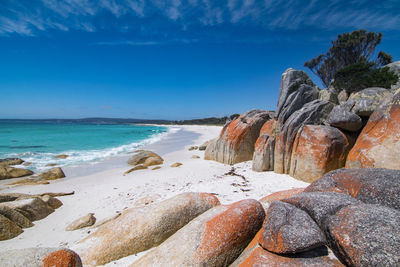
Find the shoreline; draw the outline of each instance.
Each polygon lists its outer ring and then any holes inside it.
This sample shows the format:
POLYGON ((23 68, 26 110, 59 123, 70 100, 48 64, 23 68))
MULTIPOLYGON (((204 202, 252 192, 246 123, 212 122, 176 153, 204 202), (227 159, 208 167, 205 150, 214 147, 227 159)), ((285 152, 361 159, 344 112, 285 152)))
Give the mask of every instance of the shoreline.
MULTIPOLYGON (((212 161, 204 160, 204 151, 194 150, 189 152, 188 148, 193 145, 198 146, 209 140, 217 137, 222 127, 214 126, 186 126, 178 126, 183 129, 170 136, 145 148, 160 154, 165 159, 159 170, 148 169, 135 171, 124 176, 123 173, 130 168, 124 159, 125 167, 117 166, 87 175, 56 180, 47 185, 22 186, 4 189, 2 193, 9 192, 28 193, 33 194, 47 192, 65 192, 74 191, 75 195, 59 197, 63 205, 44 219, 35 222, 33 227, 25 229, 23 233, 16 238, 0 242, 3 250, 36 247, 67 247, 73 250, 78 242, 96 229, 86 228, 69 232, 65 231, 66 226, 76 219, 93 212, 98 221, 111 217, 127 208, 136 207, 145 198, 158 202, 184 192, 206 192, 215 194, 224 205, 243 199, 250 198, 259 199, 273 192, 307 186, 307 183, 294 179, 288 175, 271 172, 254 172, 251 168, 251 161, 240 163, 232 166, 212 161), (228 175, 233 166, 236 173, 246 177, 247 183, 239 176, 228 175), (182 166, 175 168, 169 166, 176 162, 181 162, 182 166), (192 158, 193 154, 201 157, 197 159, 192 158)), ((132 255, 114 262, 107 264, 107 266, 126 266, 133 262, 139 255, 132 255)))

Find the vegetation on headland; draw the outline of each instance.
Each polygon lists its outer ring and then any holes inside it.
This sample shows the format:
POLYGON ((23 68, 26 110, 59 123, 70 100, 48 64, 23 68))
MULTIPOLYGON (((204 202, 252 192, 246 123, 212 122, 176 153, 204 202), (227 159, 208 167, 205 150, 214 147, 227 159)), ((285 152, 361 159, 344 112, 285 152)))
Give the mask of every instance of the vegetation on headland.
POLYGON ((379 45, 382 39, 382 33, 368 32, 364 30, 359 30, 339 35, 336 40, 332 41, 332 45, 327 52, 305 62, 304 66, 308 68, 321 79, 322 83, 327 87, 331 85, 340 90, 345 90, 349 93, 356 92, 368 87, 383 87, 388 88, 398 80, 398 77, 387 68, 381 68, 393 61, 392 56, 382 51, 378 53, 375 59, 371 59, 375 52, 376 46, 379 45))

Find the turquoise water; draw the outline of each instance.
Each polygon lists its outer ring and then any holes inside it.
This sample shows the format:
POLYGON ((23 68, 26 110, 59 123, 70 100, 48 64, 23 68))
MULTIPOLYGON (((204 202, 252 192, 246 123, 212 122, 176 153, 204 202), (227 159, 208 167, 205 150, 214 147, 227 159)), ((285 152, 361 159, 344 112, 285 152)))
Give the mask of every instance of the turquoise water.
POLYGON ((68 123, 18 122, 20 121, 4 122, 0 122, 0 158, 13 157, 19 157, 26 161, 34 163, 27 168, 35 170, 43 169, 47 163, 54 163, 60 166, 75 166, 83 163, 100 161, 106 158, 130 152, 143 145, 149 144, 161 139, 167 133, 168 127, 144 126, 120 124, 92 124, 68 123), (53 157, 59 154, 66 154, 70 156, 66 159, 56 159, 53 157))

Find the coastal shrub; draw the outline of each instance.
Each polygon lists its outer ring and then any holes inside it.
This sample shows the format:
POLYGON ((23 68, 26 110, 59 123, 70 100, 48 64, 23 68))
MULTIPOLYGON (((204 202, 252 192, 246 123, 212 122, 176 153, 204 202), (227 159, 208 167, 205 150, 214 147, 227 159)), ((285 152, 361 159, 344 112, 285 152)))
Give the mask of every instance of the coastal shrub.
POLYGON ((399 77, 394 73, 390 71, 389 67, 380 68, 376 68, 374 63, 369 63, 359 62, 361 63, 356 63, 341 69, 335 74, 335 78, 333 84, 334 87, 342 90, 346 90, 349 94, 370 87, 375 87, 390 88, 392 84, 395 84, 398 80, 399 77))
MULTIPOLYGON (((358 63, 373 64, 371 67, 366 69, 367 74, 377 74, 370 71, 374 68, 379 68, 392 62, 392 56, 382 51, 378 53, 375 60, 371 60, 372 55, 375 53, 375 49, 382 39, 382 33, 368 32, 364 30, 359 30, 339 35, 336 40, 332 41, 332 45, 327 52, 316 57, 304 63, 304 66, 308 68, 321 79, 322 83, 327 87, 332 83, 338 71, 344 68, 358 63)), ((360 73, 361 69, 360 66, 354 66, 352 71, 356 70, 360 73)), ((378 74, 379 76, 383 74, 378 74)))

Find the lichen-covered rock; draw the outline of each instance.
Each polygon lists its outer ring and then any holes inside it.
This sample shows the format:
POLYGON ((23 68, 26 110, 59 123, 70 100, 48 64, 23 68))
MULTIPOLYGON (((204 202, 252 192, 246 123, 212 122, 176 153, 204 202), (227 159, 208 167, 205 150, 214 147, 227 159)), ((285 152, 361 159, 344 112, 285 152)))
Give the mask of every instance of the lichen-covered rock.
POLYGON ((28 228, 33 226, 32 222, 23 215, 17 211, 7 206, 0 206, 0 214, 6 217, 10 220, 17 224, 20 228, 28 228))
POLYGON ((387 97, 370 117, 366 125, 359 136, 354 146, 349 153, 346 164, 346 168, 369 168, 367 167, 377 168, 400 169, 400 91, 392 97, 387 97))
POLYGON ((275 138, 278 124, 276 120, 272 119, 267 121, 260 130, 260 134, 255 144, 255 150, 253 156, 252 169, 255 171, 272 171, 274 168, 274 158, 275 138))
POLYGON ((0 215, 0 241, 3 240, 7 240, 13 238, 17 236, 23 232, 22 230, 17 224, 1 214, 0 215))
POLYGON ((284 202, 291 204, 304 211, 317 223, 319 227, 323 228, 324 222, 330 215, 334 215, 337 211, 344 207, 349 205, 362 204, 362 202, 357 200, 350 196, 346 194, 337 193, 333 192, 310 192, 306 193, 301 193, 282 200, 284 202))
POLYGON ((51 169, 42 173, 38 175, 41 179, 46 180, 53 180, 63 178, 65 177, 65 175, 63 171, 60 167, 54 167, 56 168, 51 168, 51 169))
POLYGON ((392 91, 395 91, 400 88, 400 61, 395 61, 397 62, 393 62, 385 66, 385 67, 389 67, 390 71, 391 71, 396 74, 399 78, 396 84, 392 85, 391 88, 392 91))
POLYGON ((363 125, 361 117, 354 113, 349 111, 343 107, 341 106, 335 106, 330 113, 327 119, 327 123, 332 126, 345 130, 353 132, 357 131, 361 129, 363 125))
MULTIPOLYGON (((144 164, 148 158, 153 158, 157 159, 158 162, 162 162, 158 164, 162 164, 163 160, 159 155, 151 151, 141 150, 137 151, 136 151, 134 155, 130 157, 129 161, 128 159, 128 164, 134 166, 140 164, 144 164)), ((153 161, 152 159, 151 161, 153 161)), ((150 166, 149 164, 148 166, 150 166)))
POLYGON ((42 260, 50 253, 59 249, 55 248, 24 248, 22 249, 16 249, 4 251, 0 251, 0 265, 7 267, 18 267, 22 266, 27 267, 37 267, 42 266, 42 260))
POLYGON ((295 254, 294 256, 288 255, 280 255, 267 251, 257 244, 256 244, 254 249, 249 251, 245 251, 230 267, 322 267, 344 267, 344 265, 337 259, 328 254, 325 248, 319 248, 304 252, 295 254))
POLYGON ((259 239, 259 244, 265 249, 272 252, 280 254, 295 253, 306 251, 321 246, 325 244, 325 238, 319 227, 305 211, 299 209, 294 206, 284 202, 278 201, 274 201, 268 208, 262 229, 262 233, 259 239))
POLYGON ((269 204, 273 202, 273 201, 282 200, 290 197, 303 192, 304 190, 304 188, 292 188, 294 189, 285 190, 276 192, 271 194, 264 197, 259 200, 262 204, 269 204))
POLYGON ((149 249, 160 244, 193 219, 209 209, 219 204, 218 199, 211 194, 203 193, 184 193, 158 203, 154 203, 146 206, 135 208, 125 210, 118 218, 99 227, 97 231, 85 238, 73 248, 80 255, 84 265, 102 265, 111 261, 149 249))
POLYGON ((349 266, 399 266, 400 262, 400 211, 377 205, 367 204, 359 204, 345 207, 329 218, 326 224, 326 230, 327 238, 332 249, 339 258, 349 266))
POLYGON ((37 197, 34 198, 17 200, 10 202, 6 202, 0 203, 0 207, 4 206, 13 209, 17 211, 23 215, 28 219, 31 221, 34 221, 42 219, 46 217, 53 212, 54 212, 54 209, 47 205, 41 198, 37 197))
POLYGON ((282 75, 280 85, 278 102, 277 109, 275 116, 275 117, 279 117, 280 114, 285 105, 286 102, 287 104, 287 99, 293 92, 297 91, 302 84, 311 86, 315 86, 311 80, 308 76, 304 71, 300 71, 289 68, 282 75))
POLYGON ((67 249, 63 249, 56 251, 52 252, 45 257, 42 261, 43 265, 43 267, 82 267, 82 263, 80 258, 78 254, 77 255, 74 251, 67 249))
POLYGON ((290 164, 290 169, 289 174, 298 179, 308 182, 312 182, 318 179, 328 172, 345 166, 346 158, 349 148, 349 143, 346 136, 339 130, 333 127, 321 125, 305 125, 298 131, 294 142, 290 164))
POLYGON ((72 231, 83 228, 91 226, 95 224, 96 220, 95 216, 94 218, 94 213, 90 213, 78 219, 77 219, 71 223, 66 227, 66 231, 72 231))
POLYGON ((367 168, 365 169, 341 169, 332 171, 310 185, 303 191, 308 192, 334 192, 347 194, 365 203, 382 205, 400 210, 400 170, 376 169, 367 168))
POLYGON ((234 164, 253 159, 254 145, 259 135, 259 133, 261 128, 266 121, 270 119, 270 113, 262 110, 252 110, 243 114, 238 118, 225 125, 220 134, 219 138, 208 145, 206 149, 204 158, 207 160, 213 160, 227 164, 234 164))
POLYGON ((199 216, 160 245, 132 264, 131 266, 227 266, 236 259, 261 227, 265 215, 261 204, 257 201, 248 199, 240 201, 229 205, 219 205, 199 216))
POLYGON ((381 101, 386 97, 393 95, 390 91, 384 88, 374 87, 370 87, 372 88, 367 88, 360 91, 351 95, 348 99, 343 105, 343 107, 347 108, 352 112, 362 117, 369 117, 375 110, 378 106, 381 101))
POLYGON ((8 179, 22 177, 32 175, 33 173, 32 171, 27 169, 17 168, 5 166, 0 166, 0 180, 4 179, 8 179))
POLYGON ((18 158, 6 158, 4 159, 0 159, 0 166, 18 165, 22 164, 23 163, 25 162, 22 159, 18 158))
POLYGON ((328 101, 334 104, 338 104, 339 103, 338 98, 338 94, 335 89, 331 90, 331 88, 327 88, 329 89, 321 90, 319 91, 319 95, 318 97, 319 99, 328 101))
POLYGON ((307 124, 312 125, 319 125, 323 123, 332 109, 333 109, 334 104, 327 101, 321 100, 314 100, 314 101, 307 103, 304 107, 297 111, 292 114, 287 120, 281 129, 280 134, 276 138, 275 144, 274 159, 274 171, 278 173, 289 173, 291 162, 290 164, 293 145, 297 132, 301 127, 307 124))

